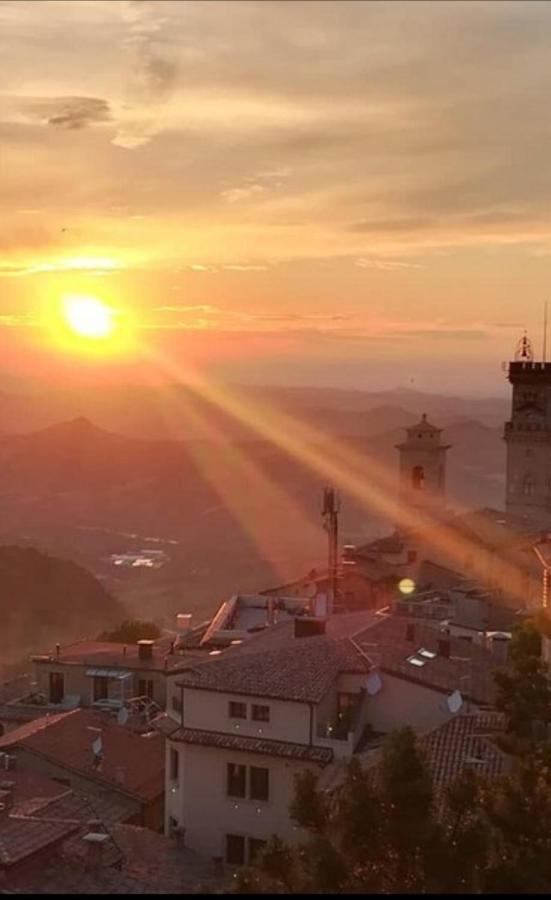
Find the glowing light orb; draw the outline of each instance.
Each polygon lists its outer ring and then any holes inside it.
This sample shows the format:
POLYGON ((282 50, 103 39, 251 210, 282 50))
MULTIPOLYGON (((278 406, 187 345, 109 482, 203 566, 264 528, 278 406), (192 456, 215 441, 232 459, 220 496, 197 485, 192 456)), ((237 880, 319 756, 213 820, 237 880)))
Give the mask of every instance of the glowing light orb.
POLYGON ((65 300, 63 314, 70 329, 78 336, 91 339, 100 339, 109 337, 115 329, 114 310, 97 298, 91 296, 77 295, 71 295, 65 300))
POLYGON ((416 588, 415 582, 409 578, 404 578, 399 582, 398 587, 399 591, 403 594, 408 595, 412 594, 416 588))

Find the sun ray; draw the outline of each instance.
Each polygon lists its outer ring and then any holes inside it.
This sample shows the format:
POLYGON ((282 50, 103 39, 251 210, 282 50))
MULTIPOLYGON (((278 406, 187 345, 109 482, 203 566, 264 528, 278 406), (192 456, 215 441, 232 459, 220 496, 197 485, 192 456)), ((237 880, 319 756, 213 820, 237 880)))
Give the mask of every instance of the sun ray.
POLYGON ((289 562, 297 566, 304 560, 313 564, 324 550, 324 540, 321 528, 316 527, 290 495, 272 482, 255 461, 248 457, 242 449, 234 443, 229 443, 219 426, 209 421, 206 415, 184 397, 180 397, 177 403, 186 421, 203 433, 213 446, 223 447, 223 456, 219 453, 210 455, 193 441, 188 442, 187 447, 194 463, 217 493, 221 500, 243 531, 256 547, 262 558, 266 559, 281 580, 286 580, 294 574, 290 569, 289 562), (298 532, 301 536, 300 552, 294 537, 298 532))
POLYGON ((365 454, 359 454, 285 413, 259 405, 229 389, 220 387, 168 360, 158 358, 157 363, 178 380, 188 382, 197 393, 240 421, 255 429, 258 433, 286 451, 323 477, 349 493, 366 508, 374 510, 395 522, 400 521, 403 529, 413 532, 422 532, 427 546, 445 554, 462 572, 469 557, 472 573, 481 583, 499 588, 516 597, 524 605, 521 586, 522 572, 517 563, 502 558, 489 580, 486 564, 479 557, 479 544, 438 521, 428 513, 402 507, 394 496, 396 492, 395 475, 365 454))

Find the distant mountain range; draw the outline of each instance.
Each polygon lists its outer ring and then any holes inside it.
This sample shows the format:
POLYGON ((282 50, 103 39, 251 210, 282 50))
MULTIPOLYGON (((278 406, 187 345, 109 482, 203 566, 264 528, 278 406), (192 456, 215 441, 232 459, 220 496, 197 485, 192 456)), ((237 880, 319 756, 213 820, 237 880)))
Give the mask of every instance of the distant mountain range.
MULTIPOLYGON (((159 393, 127 388, 114 391, 72 392, 0 396, 0 419, 4 431, 0 444, 0 542, 29 543, 84 564, 137 614, 155 618, 179 611, 210 612, 224 596, 236 591, 259 589, 302 573, 325 558, 325 539, 318 506, 325 479, 277 445, 260 438, 252 423, 248 428, 179 387, 159 393), (171 562, 159 569, 114 569, 109 554, 139 549, 145 545, 165 548, 171 562), (76 415, 65 421, 51 422, 69 410, 76 415)), ((245 392, 251 401, 281 410, 312 428, 315 451, 332 454, 336 443, 398 472, 395 445, 423 411, 444 429, 449 444, 448 491, 451 503, 460 506, 502 506, 504 486, 504 446, 500 436, 507 409, 503 401, 446 398, 405 391, 373 394, 325 389, 250 388, 245 392)), ((341 540, 359 542, 390 527, 378 511, 364 508, 357 499, 342 492, 341 540)))

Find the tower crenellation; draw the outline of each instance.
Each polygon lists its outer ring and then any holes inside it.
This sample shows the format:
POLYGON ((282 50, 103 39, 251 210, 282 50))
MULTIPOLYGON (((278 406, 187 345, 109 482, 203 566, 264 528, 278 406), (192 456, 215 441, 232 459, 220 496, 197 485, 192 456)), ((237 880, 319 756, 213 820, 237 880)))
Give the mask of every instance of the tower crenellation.
POLYGON ((508 512, 524 516, 540 521, 551 521, 551 363, 535 361, 532 346, 525 334, 517 347, 514 360, 508 365, 508 379, 512 386, 511 418, 506 422, 504 435, 507 451, 506 474, 506 508, 508 512))

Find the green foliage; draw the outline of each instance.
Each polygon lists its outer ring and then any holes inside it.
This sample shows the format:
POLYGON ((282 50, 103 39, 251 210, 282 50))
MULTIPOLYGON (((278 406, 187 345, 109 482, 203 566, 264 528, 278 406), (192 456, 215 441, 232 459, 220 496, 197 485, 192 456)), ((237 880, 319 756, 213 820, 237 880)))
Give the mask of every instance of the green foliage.
POLYGON ((161 631, 157 625, 153 622, 142 621, 138 620, 125 620, 117 627, 110 631, 103 631, 96 640, 108 642, 116 642, 130 644, 135 643, 140 640, 149 639, 158 639, 161 635, 161 631))
POLYGON ((2 623, 3 653, 0 662, 0 670, 28 654, 52 650, 56 643, 66 643, 80 639, 124 617, 124 610, 120 603, 110 595, 92 574, 76 563, 54 557, 30 547, 12 546, 0 546, 0 615, 2 623))
POLYGON ((519 737, 529 737, 532 733, 533 722, 551 723, 551 680, 547 666, 541 661, 541 635, 533 623, 526 623, 514 629, 511 643, 510 654, 511 666, 508 672, 498 672, 494 675, 498 691, 496 706, 507 715, 509 730, 519 737))
POLYGON ((418 751, 413 731, 404 728, 390 736, 384 748, 380 767, 363 770, 356 757, 349 762, 343 784, 331 800, 319 790, 315 773, 303 773, 297 780, 293 816, 311 835, 293 848, 274 837, 259 857, 254 868, 241 873, 234 888, 241 893, 548 893, 551 889, 551 744, 541 744, 530 755, 518 760, 511 774, 490 782, 466 768, 446 792, 435 797, 430 775, 418 751))
POLYGON ((321 833, 326 826, 328 817, 328 809, 326 799, 317 789, 317 777, 311 770, 307 770, 295 777, 295 795, 290 808, 290 816, 300 827, 321 833))

